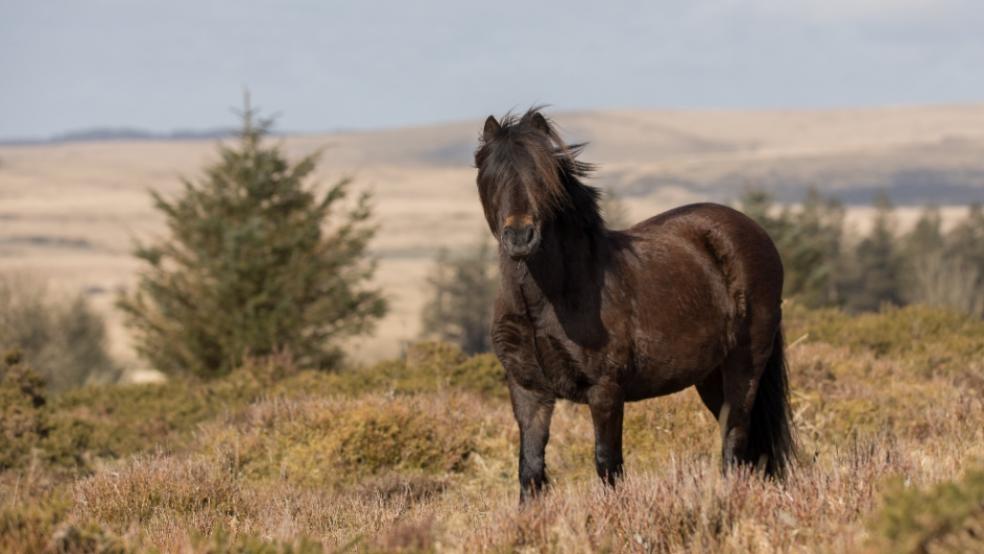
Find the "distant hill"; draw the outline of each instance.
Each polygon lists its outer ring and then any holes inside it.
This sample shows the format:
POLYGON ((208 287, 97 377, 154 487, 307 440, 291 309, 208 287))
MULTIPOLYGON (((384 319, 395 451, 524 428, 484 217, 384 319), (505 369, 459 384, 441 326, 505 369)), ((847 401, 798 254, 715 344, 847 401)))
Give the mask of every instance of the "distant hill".
MULTIPOLYGON (((791 202, 801 199, 807 187, 816 187, 849 204, 865 204, 883 190, 899 205, 984 203, 984 104, 817 110, 700 111, 620 110, 550 113, 568 140, 589 142, 583 157, 602 166, 594 182, 630 198, 675 191, 675 197, 704 198, 721 201, 735 198, 748 186, 772 190, 780 201, 791 202)), ((471 165, 481 117, 473 121, 373 131, 352 131, 302 135, 282 134, 288 147, 325 148, 332 166, 359 170, 370 167, 437 168, 465 168, 471 165)), ((0 142, 0 146, 111 142, 188 141, 225 138, 235 133, 233 128, 156 132, 132 128, 102 127, 72 131, 43 140, 0 142)))
POLYGON ((236 129, 229 127, 198 130, 190 129, 180 129, 167 132, 157 132, 137 128, 121 127, 95 127, 70 131, 47 138, 35 139, 6 139, 0 140, 0 145, 9 146, 54 144, 80 142, 119 142, 124 141, 179 140, 201 140, 225 138, 236 134, 236 129))
MULTIPOLYGON (((601 166, 594 182, 628 197, 645 197, 667 191, 678 191, 680 197, 696 197, 723 201, 735 198, 745 187, 771 189, 782 202, 800 201, 808 187, 815 187, 850 204, 868 204, 877 193, 884 190, 899 205, 984 203, 984 105, 974 105, 783 111, 605 111, 550 114, 568 140, 589 142, 583 157, 601 166)), ((470 166, 482 118, 470 122, 368 132, 297 137, 295 141, 328 143, 332 159, 343 166, 360 167, 388 166, 465 168, 470 166)))

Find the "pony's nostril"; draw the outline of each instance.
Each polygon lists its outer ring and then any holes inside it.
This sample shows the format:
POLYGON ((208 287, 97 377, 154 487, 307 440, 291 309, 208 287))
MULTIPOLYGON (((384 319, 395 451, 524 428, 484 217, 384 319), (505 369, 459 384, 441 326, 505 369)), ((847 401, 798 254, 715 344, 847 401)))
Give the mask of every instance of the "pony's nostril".
POLYGON ((509 227, 503 230, 502 238, 503 242, 511 244, 515 241, 514 240, 515 232, 513 228, 509 227))
POLYGON ((536 230, 534 226, 509 226, 504 229, 502 235, 502 241, 509 251, 513 253, 521 253, 530 249, 536 237, 536 230))

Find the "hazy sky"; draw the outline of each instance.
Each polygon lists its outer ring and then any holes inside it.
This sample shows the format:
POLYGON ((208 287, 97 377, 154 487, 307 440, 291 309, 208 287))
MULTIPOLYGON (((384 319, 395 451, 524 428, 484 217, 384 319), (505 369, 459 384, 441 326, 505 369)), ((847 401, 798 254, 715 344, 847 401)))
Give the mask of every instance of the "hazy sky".
POLYGON ((984 0, 679 0, 560 2, 486 0, 478 3, 461 0, 375 2, 203 0, 0 0, 0 138, 41 136, 91 126, 130 126, 162 130, 230 125, 236 123, 227 109, 240 101, 242 87, 248 86, 260 107, 281 112, 280 129, 298 131, 383 127, 478 117, 536 103, 549 103, 556 109, 616 107, 693 108, 818 107, 984 101, 984 0))

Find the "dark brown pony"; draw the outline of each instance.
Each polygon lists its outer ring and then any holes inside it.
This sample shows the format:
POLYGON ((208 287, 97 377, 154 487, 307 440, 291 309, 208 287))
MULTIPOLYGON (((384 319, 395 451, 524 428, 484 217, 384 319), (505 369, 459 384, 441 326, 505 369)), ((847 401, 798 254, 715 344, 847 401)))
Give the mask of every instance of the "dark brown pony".
POLYGON ((598 207, 598 191, 580 182, 593 168, 576 159, 582 145, 565 145, 552 125, 535 109, 521 117, 487 118, 476 157, 478 188, 488 225, 499 242, 501 285, 495 306, 492 339, 495 351, 506 370, 514 414, 520 429, 519 477, 522 501, 537 493, 546 483, 544 455, 554 403, 559 398, 589 405, 595 433, 595 464, 600 478, 613 485, 623 471, 622 430, 624 403, 670 394, 695 385, 705 405, 721 423, 724 467, 739 463, 756 464, 768 474, 782 477, 794 455, 781 327, 782 262, 772 241, 761 227, 737 210, 710 203, 688 205, 655 216, 623 231, 607 230, 598 207))

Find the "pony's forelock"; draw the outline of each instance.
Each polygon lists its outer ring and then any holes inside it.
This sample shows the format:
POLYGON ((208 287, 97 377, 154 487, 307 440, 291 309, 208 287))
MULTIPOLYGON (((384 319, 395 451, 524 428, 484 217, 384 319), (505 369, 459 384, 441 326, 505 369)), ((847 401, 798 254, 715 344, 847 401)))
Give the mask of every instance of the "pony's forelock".
POLYGON ((585 143, 565 144, 552 122, 541 114, 537 106, 520 115, 508 113, 500 119, 498 128, 491 135, 481 137, 475 159, 480 184, 500 183, 509 179, 520 180, 528 190, 535 209, 542 215, 569 212, 591 219, 599 218, 597 205, 598 191, 579 181, 592 173, 594 166, 576 159, 584 147, 585 143))

